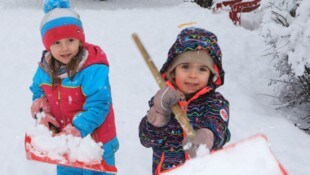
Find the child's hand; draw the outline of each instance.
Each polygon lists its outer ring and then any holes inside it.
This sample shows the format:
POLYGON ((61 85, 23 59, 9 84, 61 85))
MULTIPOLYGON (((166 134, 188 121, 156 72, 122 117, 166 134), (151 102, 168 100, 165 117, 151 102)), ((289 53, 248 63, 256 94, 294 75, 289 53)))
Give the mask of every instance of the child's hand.
POLYGON ((196 156, 197 150, 200 145, 205 145, 208 150, 211 150, 213 146, 214 138, 214 136, 211 130, 204 128, 202 128, 197 130, 194 138, 192 139, 191 139, 187 137, 184 139, 182 144, 183 146, 184 151, 192 158, 195 158, 196 156))
POLYGON ((61 134, 68 135, 72 135, 76 137, 81 137, 81 133, 80 132, 77 128, 70 124, 69 124, 65 126, 59 134, 56 135, 63 135, 61 134))
POLYGON ((39 124, 43 125, 51 130, 52 129, 54 129, 50 127, 52 126, 57 128, 61 127, 60 126, 56 119, 49 113, 41 112, 42 113, 37 113, 37 117, 36 115, 37 118, 36 118, 39 124))
POLYGON ((170 87, 166 87, 161 89, 155 94, 154 99, 154 106, 158 112, 163 113, 169 114, 171 113, 171 109, 170 109, 172 105, 176 104, 179 100, 184 99, 184 95, 181 92, 174 89, 168 88, 170 87))
POLYGON ((157 127, 162 127, 166 125, 169 122, 171 113, 171 106, 177 103, 179 100, 184 99, 184 95, 178 91, 170 88, 166 87, 161 89, 155 94, 153 101, 154 103, 153 105, 149 111, 147 116, 148 122, 157 127))
POLYGON ((31 109, 31 113, 33 118, 36 119, 36 114, 43 112, 48 113, 50 113, 50 106, 46 98, 47 97, 41 97, 37 99, 32 103, 31 109))

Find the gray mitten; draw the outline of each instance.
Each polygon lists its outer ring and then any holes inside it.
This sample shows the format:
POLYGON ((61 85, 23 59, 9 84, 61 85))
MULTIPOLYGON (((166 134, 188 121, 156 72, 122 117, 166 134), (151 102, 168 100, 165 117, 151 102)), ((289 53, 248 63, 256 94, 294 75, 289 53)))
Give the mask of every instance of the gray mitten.
POLYGON ((213 146, 214 138, 214 136, 211 130, 204 128, 202 128, 197 130, 194 138, 192 139, 191 139, 187 137, 183 140, 183 147, 185 152, 188 153, 191 158, 192 158, 196 157, 196 153, 199 146, 201 145, 205 145, 208 150, 211 150, 213 146))
POLYGON ((177 103, 179 100, 184 99, 184 95, 180 92, 176 90, 172 89, 168 87, 167 87, 160 89, 155 95, 153 100, 154 104, 153 105, 150 109, 148 113, 147 119, 149 123, 150 123, 154 126, 158 127, 162 127, 166 125, 169 121, 171 116, 171 106, 177 103))

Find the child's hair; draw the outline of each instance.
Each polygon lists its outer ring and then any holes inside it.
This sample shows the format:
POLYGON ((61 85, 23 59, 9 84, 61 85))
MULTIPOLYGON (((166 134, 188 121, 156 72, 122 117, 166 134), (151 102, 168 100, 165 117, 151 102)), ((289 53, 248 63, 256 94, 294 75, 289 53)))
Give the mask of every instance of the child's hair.
MULTIPOLYGON (((83 58, 84 51, 83 46, 80 46, 77 55, 76 55, 72 58, 68 64, 64 65, 66 67, 64 67, 67 74, 71 81, 72 80, 73 80, 76 73, 77 73, 79 66, 80 63, 83 58)), ((62 63, 57 60, 51 54, 51 58, 50 60, 47 64, 52 78, 52 85, 60 84, 61 79, 60 78, 58 74, 58 71, 62 63)))
POLYGON ((60 67, 63 66, 69 78, 73 80, 75 75, 78 70, 79 63, 82 59, 83 55, 83 45, 85 42, 85 37, 83 27, 80 18, 79 14, 70 8, 70 1, 66 0, 44 0, 44 12, 46 13, 41 22, 40 29, 43 44, 46 50, 49 51, 52 44, 59 40, 66 38, 74 38, 80 41, 81 43, 78 54, 71 59, 67 65, 62 65, 62 63, 58 61, 51 55, 51 59, 47 63, 48 68, 50 72, 52 78, 52 82, 53 86, 56 84, 60 83, 59 72, 60 67))

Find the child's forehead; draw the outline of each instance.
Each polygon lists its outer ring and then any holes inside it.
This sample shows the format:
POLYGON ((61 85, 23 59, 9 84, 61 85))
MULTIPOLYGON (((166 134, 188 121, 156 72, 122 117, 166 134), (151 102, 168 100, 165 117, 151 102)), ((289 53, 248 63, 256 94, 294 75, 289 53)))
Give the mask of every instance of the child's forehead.
POLYGON ((62 38, 55 41, 56 42, 60 42, 73 41, 80 41, 77 39, 72 37, 70 38, 62 38))
POLYGON ((204 67, 208 67, 208 66, 202 63, 198 62, 185 62, 178 64, 181 65, 186 65, 191 66, 204 67))

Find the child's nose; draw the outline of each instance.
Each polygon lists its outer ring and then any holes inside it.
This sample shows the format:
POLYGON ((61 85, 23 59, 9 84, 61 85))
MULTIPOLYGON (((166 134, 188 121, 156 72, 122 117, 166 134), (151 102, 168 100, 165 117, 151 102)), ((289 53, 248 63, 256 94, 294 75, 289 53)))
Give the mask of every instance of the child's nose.
POLYGON ((66 43, 62 43, 61 48, 63 51, 67 50, 68 49, 68 45, 66 43))
POLYGON ((194 78, 197 76, 197 72, 194 70, 190 70, 189 75, 189 77, 194 78))

